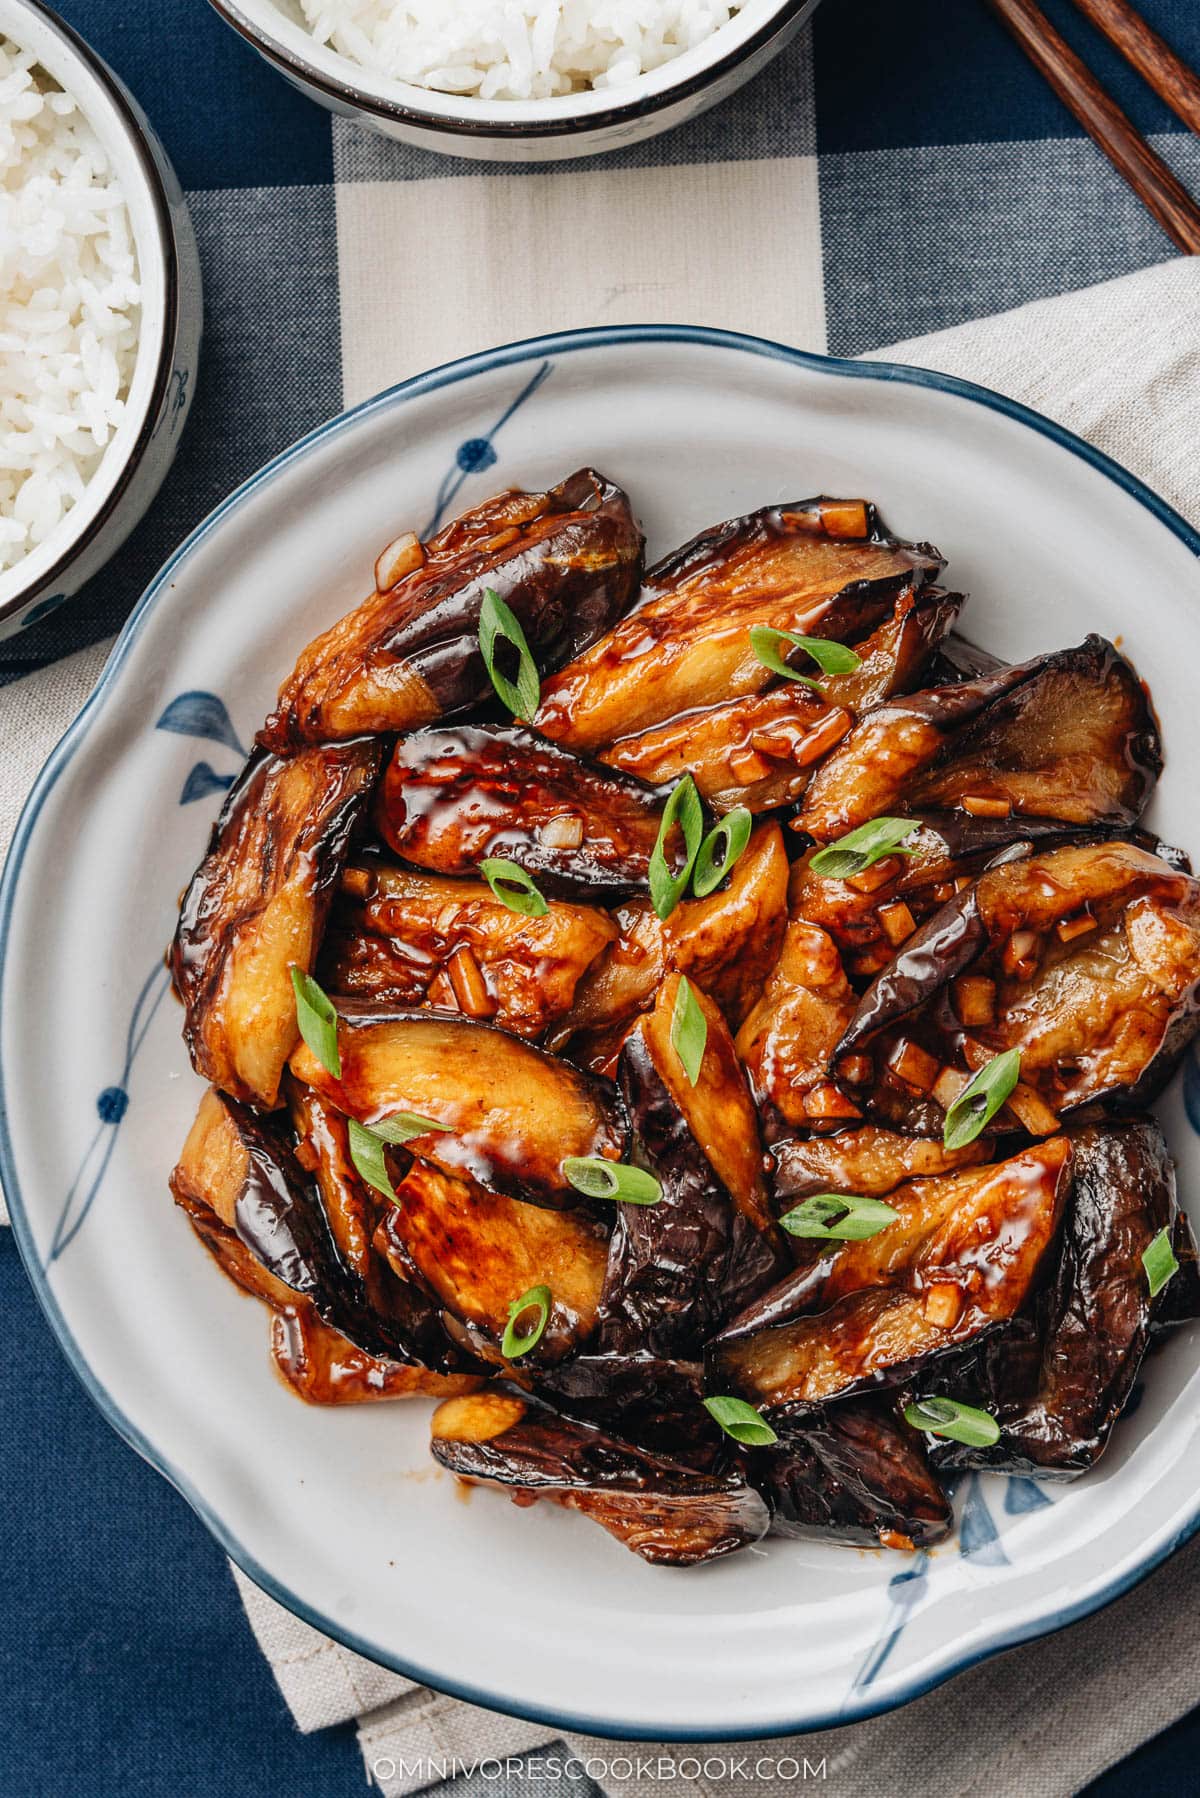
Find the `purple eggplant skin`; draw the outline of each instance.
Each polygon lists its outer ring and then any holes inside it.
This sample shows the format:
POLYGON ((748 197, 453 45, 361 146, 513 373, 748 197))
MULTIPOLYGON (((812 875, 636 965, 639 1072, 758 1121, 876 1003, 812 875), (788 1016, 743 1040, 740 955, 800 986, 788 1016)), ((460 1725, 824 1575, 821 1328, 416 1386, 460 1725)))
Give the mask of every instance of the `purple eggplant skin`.
POLYGON ((805 794, 799 823, 820 841, 831 841, 875 816, 956 810, 969 799, 1005 802, 1018 815, 1119 830, 1132 827, 1145 807, 1162 768, 1162 749, 1156 721, 1135 670, 1111 643, 1091 635, 1081 645, 890 702, 865 716, 818 770, 805 794))
POLYGON ((1128 1122, 1107 1122, 1074 1130, 1074 1183, 1057 1270, 1036 1306, 1033 1335, 987 1344, 971 1372, 942 1391, 991 1411, 1001 1425, 1001 1439, 988 1449, 931 1439, 931 1458, 939 1473, 978 1468, 1050 1479, 1072 1479, 1087 1471, 1100 1456, 1127 1401, 1148 1345, 1157 1330, 1200 1316, 1200 1287, 1196 1246, 1188 1219, 1178 1206, 1173 1165, 1156 1121, 1146 1118, 1128 1122), (1141 1256, 1164 1228, 1170 1230, 1180 1269, 1152 1299, 1141 1256))
POLYGON ((909 1550, 930 1547, 948 1537, 954 1524, 951 1504, 929 1467, 920 1437, 880 1405, 852 1403, 832 1407, 803 1428, 786 1431, 777 1445, 748 1456, 749 1477, 772 1510, 771 1535, 845 1543, 853 1546, 909 1550))
POLYGON ((779 1275, 784 1265, 781 1248, 735 1205, 661 1077, 642 1033, 635 1030, 622 1051, 617 1080, 632 1129, 631 1162, 655 1175, 663 1191, 656 1205, 618 1205, 599 1315, 598 1346, 603 1353, 631 1354, 640 1350, 661 1358, 694 1358, 722 1323, 779 1275))
POLYGON ((663 1453, 653 1453, 581 1421, 569 1419, 515 1390, 493 1389, 464 1401, 448 1400, 433 1416, 431 1449, 437 1462, 462 1480, 510 1489, 515 1500, 526 1505, 541 1497, 588 1515, 649 1563, 672 1566, 700 1565, 756 1542, 766 1534, 770 1519, 766 1503, 735 1467, 710 1474, 663 1453))
POLYGON ((639 591, 645 544, 624 492, 602 475, 584 467, 545 494, 501 493, 454 521, 423 547, 419 564, 387 592, 375 594, 306 647, 281 691, 259 740, 282 753, 306 743, 408 729, 468 710, 492 698, 493 688, 479 645, 479 621, 485 594, 493 590, 516 615, 541 673, 555 669, 584 651, 626 612, 639 591))
MULTIPOLYGON (((517 725, 472 725, 419 731, 398 740, 381 782, 377 810, 380 833, 394 853, 410 864, 443 875, 473 875, 486 857, 514 861, 550 895, 588 899, 600 892, 614 898, 644 892, 668 793, 625 773, 571 753, 517 725)), ((679 866, 683 845, 677 831, 669 855, 679 866)))
MULTIPOLYGON (((721 1464, 728 1441, 703 1407, 705 1392, 703 1365, 698 1361, 675 1361, 639 1352, 583 1353, 549 1367, 527 1370, 534 1394, 567 1417, 597 1426, 635 1445, 685 1461, 708 1472, 721 1464)), ((526 1369, 517 1369, 519 1382, 525 1384, 526 1369)))

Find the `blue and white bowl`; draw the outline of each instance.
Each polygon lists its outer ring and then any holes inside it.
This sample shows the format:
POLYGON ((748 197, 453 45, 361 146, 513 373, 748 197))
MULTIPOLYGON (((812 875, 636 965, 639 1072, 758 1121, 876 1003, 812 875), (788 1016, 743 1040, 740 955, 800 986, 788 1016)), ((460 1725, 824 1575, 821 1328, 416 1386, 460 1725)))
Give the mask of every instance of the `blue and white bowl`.
POLYGON ((297 88, 336 114, 359 120, 390 138, 428 150, 469 159, 498 162, 543 162, 599 154, 634 144, 680 125, 729 96, 781 51, 815 10, 819 0, 747 0, 736 15, 707 39, 666 64, 617 87, 543 99, 487 100, 442 92, 385 77, 316 42, 304 23, 298 0, 210 0, 222 17, 297 88))
POLYGON ((70 599, 109 560, 149 507, 173 460, 194 391, 202 323, 201 277, 194 233, 179 184, 162 147, 138 105, 111 70, 58 16, 34 0, 0 0, 0 36, 33 53, 43 68, 75 98, 103 146, 122 185, 136 245, 142 294, 139 344, 124 417, 83 494, 44 543, 0 575, 0 639, 42 619, 70 599))
MULTIPOLYGON (((300 647, 371 589, 375 553, 406 527, 423 532, 507 483, 540 488, 589 461, 629 490, 656 557, 714 520, 818 491, 869 495, 899 534, 936 540, 969 598, 970 636, 1011 659, 1079 641, 1090 629, 1120 638, 1154 692, 1168 757, 1149 823, 1168 840, 1195 844, 1200 741, 1200 536, 1123 471, 1046 421, 984 391, 923 371, 823 360, 750 339, 664 326, 587 332, 507 348, 421 376, 320 429, 232 495, 165 566, 128 624, 95 695, 46 766, 24 813, 0 890, 0 1176, 30 1276, 65 1352, 114 1426, 171 1479, 249 1575, 297 1613, 379 1662, 480 1703, 618 1737, 716 1739, 810 1730, 894 1707, 994 1650, 1064 1625, 1123 1591, 1196 1529, 1200 1513, 1200 1326, 1177 1331, 1145 1364, 1143 1397, 1092 1474, 1068 1486, 970 1475, 958 1489, 958 1538, 930 1554, 909 1556, 779 1540, 691 1573, 647 1566, 586 1520, 545 1505, 525 1511, 483 1492, 465 1507, 429 1458, 427 1401, 321 1411, 302 1406, 269 1368, 266 1313, 219 1276, 171 1200, 166 1183, 203 1088, 188 1066, 161 956, 220 799, 300 647)), ((1200 1222, 1197 1084, 1193 1063, 1159 1107, 1192 1218, 1200 1222)))

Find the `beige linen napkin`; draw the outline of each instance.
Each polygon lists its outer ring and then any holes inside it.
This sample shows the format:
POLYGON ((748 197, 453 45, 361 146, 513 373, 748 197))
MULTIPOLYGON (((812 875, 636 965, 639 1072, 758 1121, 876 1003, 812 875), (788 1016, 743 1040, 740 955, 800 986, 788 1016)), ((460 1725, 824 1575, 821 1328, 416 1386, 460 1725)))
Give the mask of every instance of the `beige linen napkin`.
MULTIPOLYGON (((697 1779, 669 1777, 670 1764, 690 1763, 687 1750, 571 1740, 567 1747, 614 1798, 777 1793, 793 1762, 818 1766, 847 1798, 920 1790, 929 1798, 1064 1798, 1200 1700, 1200 1657, 1192 1621, 1200 1595, 1200 1546, 1185 1551, 1116 1605, 1066 1632, 984 1663, 897 1713, 814 1737, 700 1750, 711 1771, 697 1779), (661 1758, 657 1779, 637 1769, 661 1758)), ((1200 524, 1200 260, 1187 259, 896 346, 878 355, 951 372, 996 388, 1049 414, 1122 462, 1188 517, 1200 524)), ((447 1763, 494 1763, 554 1741, 555 1733, 433 1694, 356 1656, 295 1619, 236 1573, 247 1614, 300 1730, 308 1731, 355 1718, 366 1765, 388 1798, 435 1781, 447 1763)), ((108 647, 98 645, 0 692, 0 850, 5 849, 33 774, 90 690, 108 647)))

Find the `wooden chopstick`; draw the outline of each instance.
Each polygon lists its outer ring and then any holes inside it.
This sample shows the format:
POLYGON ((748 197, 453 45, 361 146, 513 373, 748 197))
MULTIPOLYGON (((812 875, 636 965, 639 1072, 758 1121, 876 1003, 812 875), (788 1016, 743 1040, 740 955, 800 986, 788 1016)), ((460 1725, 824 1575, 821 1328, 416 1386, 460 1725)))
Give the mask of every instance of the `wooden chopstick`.
POLYGON ((1200 134, 1200 78, 1145 21, 1128 0, 1074 0, 1075 5, 1115 47, 1192 132, 1200 134))
POLYGON ((1033 0, 987 0, 1031 60, 1178 247, 1189 254, 1200 254, 1200 209, 1165 162, 1153 150, 1033 0))

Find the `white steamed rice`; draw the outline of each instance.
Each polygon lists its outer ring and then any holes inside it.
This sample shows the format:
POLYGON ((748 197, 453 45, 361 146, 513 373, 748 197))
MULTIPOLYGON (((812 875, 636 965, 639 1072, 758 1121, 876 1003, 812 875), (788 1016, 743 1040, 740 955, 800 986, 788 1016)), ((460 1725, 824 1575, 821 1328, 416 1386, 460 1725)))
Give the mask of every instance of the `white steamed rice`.
POLYGON ((123 415, 135 359, 139 324, 139 284, 131 226, 120 185, 94 132, 72 100, 24 52, 0 36, 0 570, 10 567, 46 540, 82 495, 123 415))
POLYGON ((298 0, 313 37, 366 68, 420 86, 487 99, 540 99, 588 88, 613 89, 665 63, 708 38, 738 11, 743 0, 298 0))

